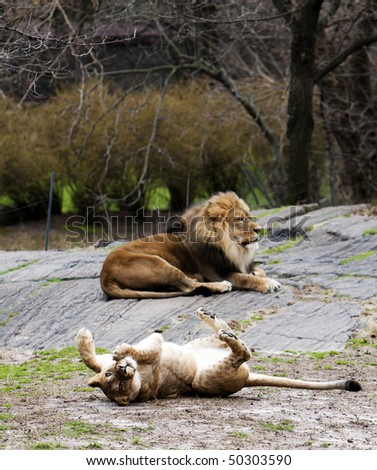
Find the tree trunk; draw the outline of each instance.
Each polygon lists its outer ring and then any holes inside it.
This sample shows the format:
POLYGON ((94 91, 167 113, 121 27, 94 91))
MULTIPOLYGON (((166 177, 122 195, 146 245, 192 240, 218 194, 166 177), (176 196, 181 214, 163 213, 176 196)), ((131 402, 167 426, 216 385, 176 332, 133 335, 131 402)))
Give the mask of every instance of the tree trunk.
POLYGON ((296 12, 292 15, 290 26, 292 32, 290 78, 290 87, 288 103, 288 120, 287 124, 288 152, 288 203, 293 204, 307 202, 309 198, 309 156, 311 139, 314 126, 313 111, 313 80, 315 72, 315 52, 318 20, 323 0, 310 0, 296 12))

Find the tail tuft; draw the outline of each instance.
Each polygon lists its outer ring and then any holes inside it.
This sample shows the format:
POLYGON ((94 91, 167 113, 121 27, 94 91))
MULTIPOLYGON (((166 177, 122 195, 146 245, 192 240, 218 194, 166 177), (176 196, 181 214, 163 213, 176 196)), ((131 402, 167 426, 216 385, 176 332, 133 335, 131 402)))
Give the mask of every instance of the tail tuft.
POLYGON ((348 380, 345 385, 345 390, 353 392, 357 392, 361 390, 362 390, 362 388, 359 382, 352 380, 348 380))

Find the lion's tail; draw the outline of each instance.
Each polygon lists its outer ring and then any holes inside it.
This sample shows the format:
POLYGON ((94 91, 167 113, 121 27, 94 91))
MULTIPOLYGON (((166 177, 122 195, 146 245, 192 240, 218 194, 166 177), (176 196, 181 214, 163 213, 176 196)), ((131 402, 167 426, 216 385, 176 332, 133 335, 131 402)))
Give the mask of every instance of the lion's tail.
POLYGON ((170 298, 188 295, 192 294, 192 291, 186 292, 178 291, 167 292, 145 291, 140 291, 124 288, 114 285, 112 285, 111 288, 104 289, 104 291, 108 297, 116 299, 157 299, 170 298))

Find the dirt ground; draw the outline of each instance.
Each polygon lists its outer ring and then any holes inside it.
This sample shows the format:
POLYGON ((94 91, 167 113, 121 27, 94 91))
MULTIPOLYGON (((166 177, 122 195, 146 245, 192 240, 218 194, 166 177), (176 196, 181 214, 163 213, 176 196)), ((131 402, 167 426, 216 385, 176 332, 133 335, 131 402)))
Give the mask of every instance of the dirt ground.
POLYGON ((361 381, 363 391, 356 393, 337 391, 312 391, 264 388, 246 389, 226 399, 185 398, 160 400, 120 407, 110 402, 99 390, 86 387, 86 382, 91 373, 84 368, 77 356, 71 358, 72 371, 57 376, 52 381, 59 359, 51 360, 47 368, 38 365, 40 358, 35 353, 28 358, 18 351, 1 351, 0 358, 3 367, 11 367, 3 382, 0 414, 2 449, 140 449, 235 449, 364 449, 376 449, 377 443, 377 350, 374 344, 353 344, 340 353, 285 354, 276 356, 256 354, 250 366, 257 372, 308 379, 333 380, 352 378, 361 381), (32 368, 37 379, 29 381, 23 373, 28 367, 32 368))

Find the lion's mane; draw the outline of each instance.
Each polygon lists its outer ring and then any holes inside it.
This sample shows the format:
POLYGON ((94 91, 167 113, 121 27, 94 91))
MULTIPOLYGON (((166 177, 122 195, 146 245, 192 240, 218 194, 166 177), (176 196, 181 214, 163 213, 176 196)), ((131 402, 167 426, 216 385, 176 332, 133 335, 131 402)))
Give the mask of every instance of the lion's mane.
POLYGON ((195 259, 204 261, 206 265, 212 265, 218 274, 223 275, 233 272, 240 272, 249 273, 254 263, 254 257, 258 246, 245 248, 234 240, 233 233, 234 216, 238 210, 250 216, 250 210, 245 202, 233 192, 220 192, 207 200, 191 207, 182 215, 180 223, 182 232, 187 246, 195 259))

